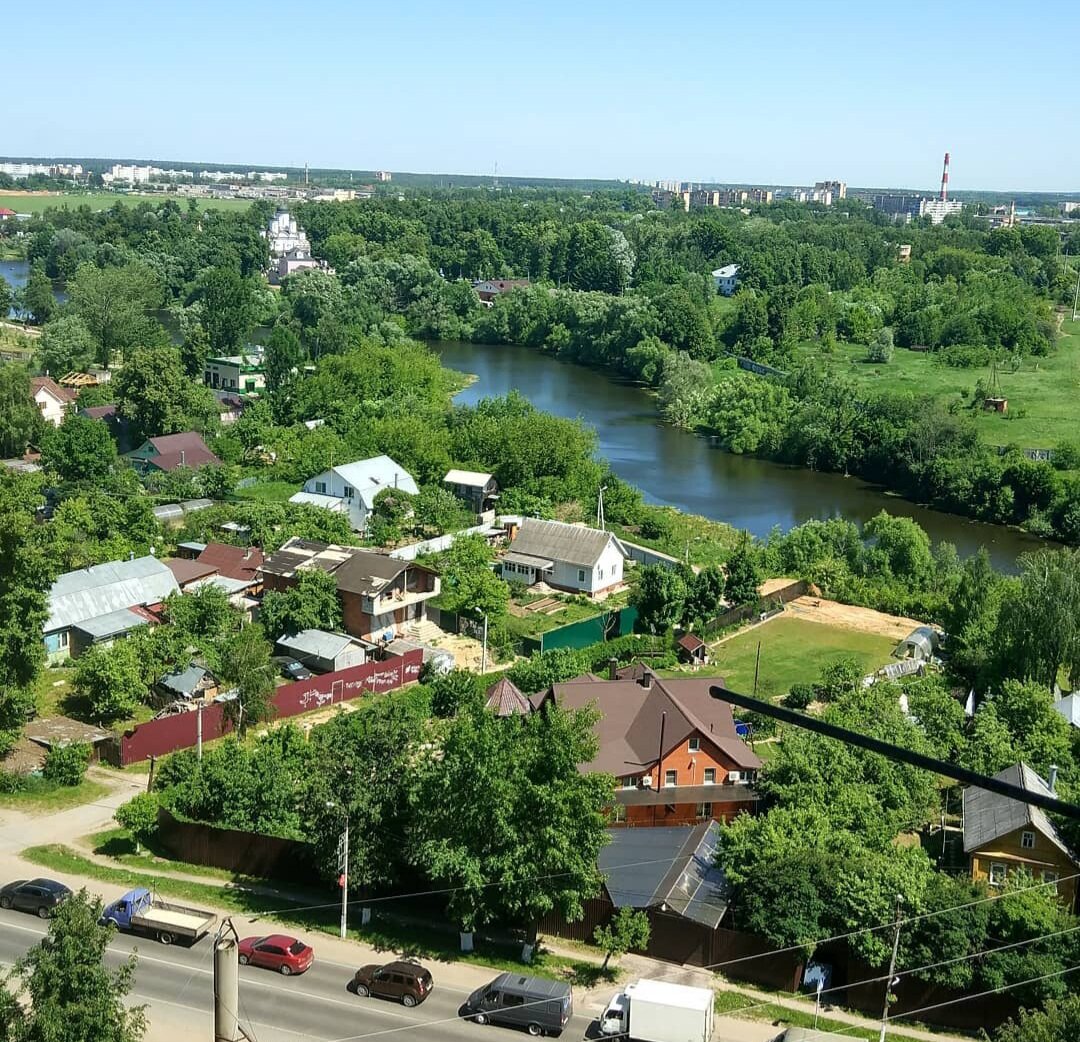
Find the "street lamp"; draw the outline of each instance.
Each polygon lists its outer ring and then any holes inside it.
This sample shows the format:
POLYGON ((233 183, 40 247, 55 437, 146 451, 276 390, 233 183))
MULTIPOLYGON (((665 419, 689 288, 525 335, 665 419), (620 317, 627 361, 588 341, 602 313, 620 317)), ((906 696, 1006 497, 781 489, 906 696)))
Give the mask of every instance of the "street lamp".
MULTIPOLYGON (((340 937, 343 941, 347 935, 348 882, 349 832, 349 819, 347 807, 345 808, 343 832, 339 839, 338 846, 339 885, 341 889, 340 937)), ((327 801, 326 806, 330 809, 335 809, 337 805, 332 801, 327 801)))

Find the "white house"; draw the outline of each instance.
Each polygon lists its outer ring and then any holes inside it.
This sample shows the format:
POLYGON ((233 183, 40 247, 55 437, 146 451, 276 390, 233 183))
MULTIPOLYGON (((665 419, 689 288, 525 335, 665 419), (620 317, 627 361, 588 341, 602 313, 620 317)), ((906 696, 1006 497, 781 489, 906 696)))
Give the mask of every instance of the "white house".
POLYGON ((508 550, 500 560, 503 579, 519 579, 530 585, 541 581, 554 588, 596 596, 623 583, 623 565, 629 555, 618 538, 609 532, 563 522, 524 518, 508 550))
POLYGON ((733 295, 737 289, 739 265, 735 264, 729 264, 712 271, 712 276, 717 292, 722 295, 729 296, 733 295))
POLYGON ((418 488, 412 476, 387 455, 376 457, 330 468, 307 481, 302 490, 291 497, 289 502, 313 504, 336 513, 347 514, 352 528, 359 532, 364 532, 377 495, 387 489, 396 489, 412 495, 418 494, 418 488))
POLYGON ((271 257, 275 258, 283 256, 294 250, 300 249, 310 253, 310 243, 306 235, 299 227, 296 219, 292 217, 287 210, 278 210, 268 223, 267 227, 261 234, 268 240, 271 257))
POLYGON ((70 406, 75 402, 75 395, 47 376, 32 378, 31 383, 33 397, 44 419, 55 426, 59 426, 63 421, 65 415, 70 406))

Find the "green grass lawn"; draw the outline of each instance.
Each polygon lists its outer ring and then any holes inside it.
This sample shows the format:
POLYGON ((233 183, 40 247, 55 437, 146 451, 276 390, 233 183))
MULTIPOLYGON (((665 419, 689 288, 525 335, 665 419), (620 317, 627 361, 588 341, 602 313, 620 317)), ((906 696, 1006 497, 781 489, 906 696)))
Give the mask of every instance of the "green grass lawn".
POLYGON ((294 484, 282 481, 272 481, 268 480, 236 490, 234 496, 238 499, 269 503, 280 503, 287 502, 291 496, 298 491, 298 487, 294 484))
POLYGON ((62 786, 39 777, 31 776, 26 779, 24 790, 14 793, 0 794, 0 807, 29 811, 57 812, 102 798, 110 792, 108 786, 92 780, 85 779, 77 786, 62 786))
MULTIPOLYGON (((162 201, 172 199, 185 209, 188 204, 188 198, 162 193, 144 194, 93 191, 80 193, 67 193, 59 195, 38 195, 0 194, 0 208, 8 208, 20 213, 40 213, 49 208, 68 206, 74 208, 86 205, 95 210, 107 209, 118 203, 127 203, 133 206, 145 201, 162 201)), ((240 199, 217 199, 202 198, 195 200, 201 210, 244 210, 252 204, 252 200, 240 199)))
MULTIPOLYGON (((36 683, 37 712, 39 717, 66 716, 90 724, 99 723, 91 715, 86 701, 74 693, 72 686, 74 675, 74 664, 47 668, 43 670, 36 683)), ((140 703, 130 719, 118 721, 112 729, 122 731, 149 720, 154 716, 155 710, 140 703)))
MULTIPOLYGON (((1075 404, 1080 393, 1080 322, 1065 321, 1053 353, 1046 358, 1026 357, 1017 372, 1012 372, 1007 365, 999 369, 998 378, 1003 395, 1008 399, 1008 412, 1004 415, 978 410, 972 410, 980 435, 987 443, 998 445, 1015 444, 1027 448, 1052 448, 1062 439, 1075 438, 1075 404)), ((852 379, 860 386, 876 391, 893 390, 932 394, 947 402, 960 401, 969 406, 977 381, 990 382, 990 367, 964 369, 952 368, 936 362, 933 352, 915 352, 897 347, 889 364, 874 364, 865 361, 866 347, 843 343, 829 355, 822 355, 815 345, 803 345, 800 354, 825 359, 834 371, 852 379)))
POLYGON ((712 664, 733 690, 751 693, 753 688, 757 645, 761 642, 761 656, 758 695, 775 700, 785 694, 795 682, 815 682, 822 668, 845 656, 854 656, 868 674, 890 661, 896 642, 884 637, 795 618, 781 616, 765 624, 746 631, 710 649, 712 664))
POLYGON ((660 538, 648 538, 635 529, 615 523, 608 523, 608 529, 618 536, 636 544, 649 547, 681 559, 688 557, 691 564, 704 566, 723 563, 740 538, 739 530, 728 524, 712 520, 699 515, 686 514, 670 508, 659 508, 668 523, 668 531, 660 538))

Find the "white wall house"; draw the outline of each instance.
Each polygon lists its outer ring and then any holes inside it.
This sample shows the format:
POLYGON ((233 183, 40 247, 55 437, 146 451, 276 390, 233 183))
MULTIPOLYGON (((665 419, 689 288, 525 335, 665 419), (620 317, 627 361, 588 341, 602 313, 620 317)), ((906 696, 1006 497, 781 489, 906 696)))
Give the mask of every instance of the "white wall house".
POLYGON ((33 397, 44 419, 54 426, 58 426, 62 423, 67 411, 75 401, 75 395, 58 384, 48 376, 32 378, 31 383, 33 397))
POLYGON ((729 296, 734 294, 738 285, 739 264, 728 264, 711 272, 717 292, 722 295, 729 296))
POLYGON ((312 504, 349 517, 351 527, 358 532, 364 532, 377 495, 387 489, 397 489, 412 495, 418 494, 418 488, 412 476, 387 455, 330 468, 305 482, 303 490, 290 497, 290 502, 312 504))
POLYGON ((519 579, 530 585, 541 581, 554 588, 594 596, 618 586, 623 582, 623 570, 628 554, 618 538, 611 533, 561 522, 524 518, 508 550, 501 559, 501 572, 504 579, 519 579))

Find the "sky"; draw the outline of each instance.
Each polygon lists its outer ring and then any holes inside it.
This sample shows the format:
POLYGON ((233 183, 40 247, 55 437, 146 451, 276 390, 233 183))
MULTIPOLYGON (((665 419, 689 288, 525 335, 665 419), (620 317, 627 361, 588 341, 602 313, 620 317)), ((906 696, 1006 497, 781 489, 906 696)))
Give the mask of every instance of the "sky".
POLYGON ((955 189, 1080 190, 1080 112, 1073 69, 1080 40, 1080 2, 1042 0, 1033 8, 991 0, 793 3, 605 2, 488 3, 342 0, 159 3, 155 0, 53 0, 46 5, 6 3, 2 26, 0 155, 75 156, 450 173, 526 176, 700 180, 791 185, 836 178, 863 187, 936 188, 944 151, 952 152, 950 185, 955 189))

